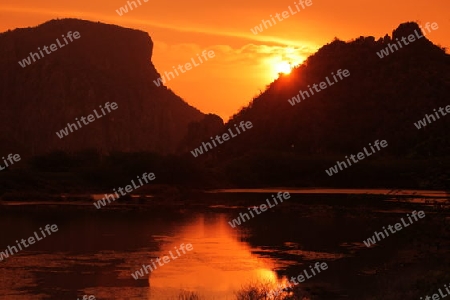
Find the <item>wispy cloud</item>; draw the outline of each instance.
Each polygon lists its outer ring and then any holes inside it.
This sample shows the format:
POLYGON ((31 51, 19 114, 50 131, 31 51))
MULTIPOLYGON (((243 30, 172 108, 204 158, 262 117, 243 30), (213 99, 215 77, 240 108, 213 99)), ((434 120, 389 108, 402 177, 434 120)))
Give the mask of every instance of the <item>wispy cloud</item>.
POLYGON ((301 62, 316 50, 305 46, 299 47, 275 45, 260 45, 251 43, 237 48, 227 45, 212 45, 204 48, 194 43, 185 43, 170 45, 163 43, 159 43, 155 45, 155 56, 164 55, 165 60, 169 60, 174 63, 193 56, 205 49, 213 50, 216 54, 215 65, 222 63, 224 67, 233 63, 237 63, 240 65, 246 65, 250 66, 258 65, 265 62, 276 60, 290 62, 294 64, 301 62))
POLYGON ((89 12, 69 10, 56 10, 26 7, 0 6, 0 11, 7 12, 49 16, 49 18, 79 18, 96 21, 110 22, 116 24, 126 24, 130 26, 137 25, 151 26, 156 28, 167 29, 179 32, 185 32, 205 34, 215 36, 231 37, 255 41, 300 47, 304 47, 305 45, 312 48, 316 46, 303 41, 284 39, 276 36, 262 35, 255 36, 251 33, 247 33, 244 29, 242 31, 231 30, 222 28, 206 27, 200 27, 187 24, 181 25, 154 21, 146 19, 134 18, 127 16, 127 18, 121 18, 113 14, 109 15, 89 12))

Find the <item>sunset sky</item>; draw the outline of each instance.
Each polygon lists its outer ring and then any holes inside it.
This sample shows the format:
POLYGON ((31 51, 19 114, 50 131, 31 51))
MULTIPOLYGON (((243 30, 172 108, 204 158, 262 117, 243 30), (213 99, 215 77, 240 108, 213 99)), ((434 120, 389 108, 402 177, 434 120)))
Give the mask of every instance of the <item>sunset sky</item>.
POLYGON ((179 1, 141 1, 142 5, 119 17, 116 11, 128 2, 123 0, 94 1, 19 0, 15 1, 3 1, 0 5, 0 31, 22 27, 33 27, 51 19, 71 17, 119 25, 147 31, 154 41, 153 62, 160 73, 172 70, 173 65, 184 64, 204 50, 214 50, 216 57, 170 81, 166 84, 186 101, 203 112, 219 114, 226 121, 277 77, 277 69, 286 64, 299 64, 322 45, 336 37, 347 41, 362 35, 380 37, 392 32, 401 22, 416 21, 423 25, 427 22, 438 22, 439 29, 427 35, 430 40, 444 47, 450 47, 450 2, 446 0, 421 1, 401 0, 380 0, 376 1, 358 0, 312 0, 312 5, 256 35, 250 30, 272 15, 288 10, 289 5, 295 10, 294 1, 246 0, 211 1, 201 0, 179 1))

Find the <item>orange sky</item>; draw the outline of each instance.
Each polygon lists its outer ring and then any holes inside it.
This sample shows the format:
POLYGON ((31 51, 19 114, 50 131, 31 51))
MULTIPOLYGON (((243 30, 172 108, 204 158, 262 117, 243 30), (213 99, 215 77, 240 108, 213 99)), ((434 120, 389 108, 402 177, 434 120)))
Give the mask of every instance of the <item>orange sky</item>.
POLYGON ((376 1, 358 0, 312 0, 312 5, 256 35, 249 31, 264 19, 287 10, 290 5, 295 10, 294 0, 246 0, 208 1, 204 0, 170 1, 140 0, 142 5, 120 16, 115 11, 126 4, 127 0, 84 0, 70 1, 48 0, 10 0, 0 3, 0 31, 22 27, 35 26, 51 19, 71 17, 119 25, 148 31, 154 42, 153 62, 160 73, 172 70, 173 65, 184 64, 204 50, 214 50, 216 56, 199 66, 169 81, 167 85, 190 104, 207 113, 216 113, 226 120, 246 104, 276 77, 276 64, 283 61, 297 64, 322 45, 331 41, 335 36, 343 40, 349 40, 363 35, 379 37, 389 33, 402 22, 417 21, 421 24, 428 22, 438 22, 439 29, 428 34, 427 38, 442 46, 450 47, 450 0, 421 1, 413 0, 380 0, 376 1))

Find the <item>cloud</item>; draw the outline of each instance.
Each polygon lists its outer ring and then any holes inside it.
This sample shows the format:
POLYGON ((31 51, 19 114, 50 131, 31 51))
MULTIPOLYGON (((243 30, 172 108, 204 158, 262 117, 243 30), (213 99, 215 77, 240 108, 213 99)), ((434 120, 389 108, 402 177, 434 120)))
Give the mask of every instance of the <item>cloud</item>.
POLYGON ((88 20, 107 22, 110 22, 115 24, 142 25, 182 32, 198 33, 216 36, 230 37, 274 44, 298 47, 304 47, 304 45, 308 45, 308 47, 315 47, 305 42, 285 39, 274 36, 262 35, 254 35, 250 33, 247 33, 247 30, 241 31, 219 28, 215 28, 211 26, 199 27, 186 24, 181 25, 179 24, 171 24, 163 22, 152 21, 147 19, 131 18, 132 17, 123 18, 114 14, 108 15, 96 13, 70 10, 59 10, 45 9, 30 7, 24 7, 0 6, 0 11, 7 12, 49 16, 49 18, 82 18, 88 20))
POLYGON ((204 66, 209 72, 218 73, 223 73, 221 71, 239 68, 243 71, 251 72, 256 70, 267 69, 277 63, 286 62, 295 65, 301 64, 306 58, 316 51, 305 46, 301 47, 290 46, 268 45, 246 44, 240 47, 233 47, 229 45, 211 45, 204 48, 194 43, 183 43, 171 45, 158 41, 155 45, 154 58, 158 60, 158 65, 162 68, 169 68, 173 65, 182 64, 188 62, 198 54, 205 50, 213 50, 215 54, 214 58, 208 61, 208 66, 204 66), (162 65, 159 62, 165 61, 162 65))
POLYGON ((292 61, 293 64, 302 61, 310 55, 315 52, 315 50, 305 46, 301 47, 289 46, 285 46, 247 44, 239 48, 233 48, 227 45, 216 45, 208 47, 221 54, 220 57, 223 57, 223 61, 228 63, 232 62, 235 63, 258 64, 268 59, 278 58, 281 60, 292 61))

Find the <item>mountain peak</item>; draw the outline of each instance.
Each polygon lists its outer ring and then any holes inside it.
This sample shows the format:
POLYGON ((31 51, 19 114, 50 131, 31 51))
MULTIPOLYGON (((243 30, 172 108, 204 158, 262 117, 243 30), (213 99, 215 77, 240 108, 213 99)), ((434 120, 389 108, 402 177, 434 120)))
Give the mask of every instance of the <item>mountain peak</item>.
MULTIPOLYGON (((255 129, 248 133, 240 151, 254 151, 252 149, 293 151, 303 154, 313 154, 330 155, 351 153, 363 142, 382 138, 391 141, 403 141, 403 143, 386 150, 390 154, 404 153, 413 154, 431 152, 438 154, 448 153, 450 142, 441 143, 431 138, 422 145, 416 145, 417 133, 410 127, 418 119, 423 118, 423 114, 448 105, 448 93, 450 89, 450 57, 444 50, 425 38, 419 25, 413 22, 400 24, 393 32, 393 38, 386 36, 377 40, 373 37, 359 37, 351 41, 344 42, 337 39, 321 48, 290 74, 279 78, 268 86, 267 90, 253 100, 251 104, 233 117, 227 125, 249 119, 254 125, 255 129), (334 78, 338 70, 347 70, 351 73, 350 77, 328 87, 326 83, 334 78), (408 38, 413 33, 416 40, 407 45, 399 46, 403 37, 408 38), (318 89, 320 84, 325 84, 325 88, 318 89), (379 54, 384 51, 384 57, 379 54), (313 91, 314 84, 317 89, 313 91)), ((437 126, 426 130, 436 130, 436 137, 444 137, 446 128, 437 126)), ((424 26, 424 31, 432 29, 433 25, 428 22, 428 29, 424 26)))
POLYGON ((153 81, 160 77, 151 60, 153 44, 148 33, 123 27, 76 19, 52 20, 33 28, 22 28, 0 34, 0 90, 0 104, 3 108, 0 114, 0 140, 7 141, 1 146, 24 155, 39 154, 56 150, 75 151, 91 148, 107 152, 112 151, 153 151, 162 153, 173 152, 187 133, 188 124, 202 120, 204 116, 201 112, 188 104, 164 86, 156 87, 153 81), (56 133, 79 120, 90 115, 97 108, 108 103, 117 103, 118 107, 116 111, 72 132, 67 136, 61 139, 56 133), (68 31, 79 33, 79 38, 69 41, 68 31), (44 53, 44 46, 49 47, 53 44, 56 50, 44 53))
POLYGON ((423 36, 423 33, 421 27, 415 22, 407 22, 399 25, 392 33, 393 40, 397 38, 400 39, 403 37, 407 37, 412 34, 416 33, 422 36, 423 36))

